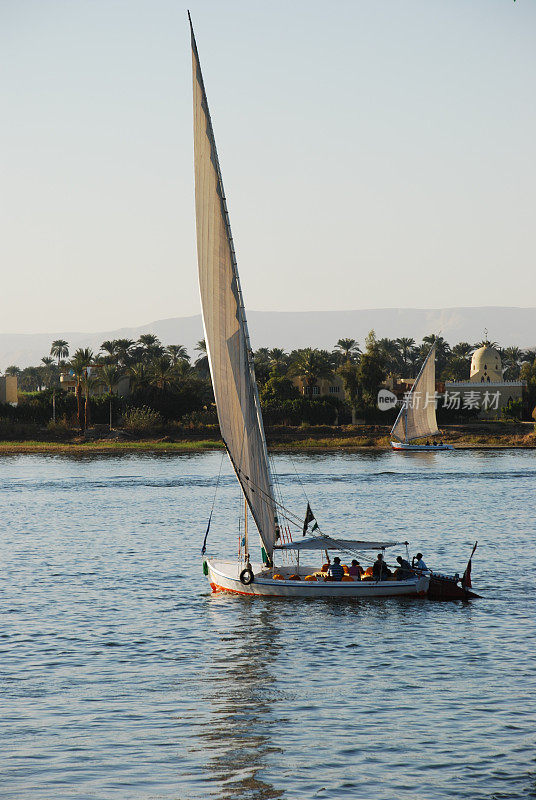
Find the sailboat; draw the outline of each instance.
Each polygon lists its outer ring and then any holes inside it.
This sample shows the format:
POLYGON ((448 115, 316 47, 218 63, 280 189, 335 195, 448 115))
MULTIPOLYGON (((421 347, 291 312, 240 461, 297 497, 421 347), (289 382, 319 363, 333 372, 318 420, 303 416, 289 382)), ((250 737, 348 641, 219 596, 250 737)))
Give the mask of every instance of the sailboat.
POLYGON ((428 353, 416 379, 410 391, 406 397, 391 431, 391 436, 397 441, 391 441, 391 445, 394 450, 413 451, 427 451, 452 450, 453 446, 443 443, 432 444, 428 442, 424 444, 413 444, 414 441, 435 436, 439 433, 436 416, 435 391, 435 364, 436 342, 434 342, 428 353))
POLYGON ((202 312, 209 363, 221 434, 229 458, 244 497, 244 528, 238 532, 239 550, 237 559, 232 561, 209 558, 205 555, 210 519, 203 547, 203 569, 213 591, 247 595, 287 597, 346 598, 409 595, 426 595, 431 578, 428 571, 413 571, 402 580, 353 577, 346 573, 341 580, 330 580, 324 563, 332 551, 353 555, 405 545, 407 542, 340 539, 318 532, 307 535, 310 508, 297 541, 293 541, 288 523, 298 519, 276 498, 269 461, 241 287, 221 171, 192 22, 188 13, 190 20, 193 73, 195 195, 198 263, 202 312), (248 517, 252 518, 260 538, 261 559, 255 562, 250 559, 248 517))

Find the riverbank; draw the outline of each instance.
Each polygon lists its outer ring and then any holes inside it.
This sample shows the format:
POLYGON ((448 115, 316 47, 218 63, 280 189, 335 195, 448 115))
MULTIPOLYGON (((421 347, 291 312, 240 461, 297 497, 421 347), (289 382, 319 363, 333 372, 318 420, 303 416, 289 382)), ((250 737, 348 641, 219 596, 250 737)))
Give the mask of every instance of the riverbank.
MULTIPOLYGON (((135 436, 120 430, 110 432, 97 428, 90 429, 84 438, 76 434, 53 437, 46 429, 32 439, 0 441, 0 454, 41 453, 57 454, 153 452, 195 452, 224 447, 215 425, 163 435, 135 436)), ((386 450, 390 448, 389 426, 362 425, 337 427, 324 426, 278 427, 267 428, 268 447, 273 451, 296 450, 308 451, 327 450, 359 450, 363 449, 386 450)), ((468 425, 445 426, 440 432, 440 438, 459 449, 492 449, 515 448, 536 449, 536 436, 534 423, 517 423, 487 422, 468 425)))

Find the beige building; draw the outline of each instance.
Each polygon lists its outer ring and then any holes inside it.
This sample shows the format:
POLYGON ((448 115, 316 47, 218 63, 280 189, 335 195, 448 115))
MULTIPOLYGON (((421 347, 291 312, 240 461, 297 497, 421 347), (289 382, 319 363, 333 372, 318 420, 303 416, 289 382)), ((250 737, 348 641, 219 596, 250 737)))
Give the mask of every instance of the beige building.
MULTIPOLYGON (((89 377, 94 379, 94 382, 90 384, 90 396, 99 396, 108 392, 107 388, 98 377, 98 372, 95 368, 89 367, 88 369, 89 377)), ((60 384, 62 389, 66 391, 74 392, 76 388, 76 378, 72 372, 64 372, 60 374, 60 384)), ((122 376, 114 387, 114 393, 120 397, 126 397, 130 395, 130 380, 129 376, 122 376)))
POLYGON ((2 376, 0 379, 0 403, 8 403, 15 406, 18 404, 18 391, 17 376, 2 376))
POLYGON ((292 379, 293 383, 304 396, 333 396, 345 401, 345 391, 343 379, 338 375, 334 375, 331 379, 319 379, 314 386, 308 387, 305 382, 300 378, 296 377, 292 379))
POLYGON ((446 382, 444 400, 445 405, 452 408, 479 408, 479 418, 488 419, 499 417, 502 409, 511 401, 522 399, 525 382, 521 381, 504 381, 500 353, 488 343, 474 352, 471 362, 469 381, 458 381, 446 382))

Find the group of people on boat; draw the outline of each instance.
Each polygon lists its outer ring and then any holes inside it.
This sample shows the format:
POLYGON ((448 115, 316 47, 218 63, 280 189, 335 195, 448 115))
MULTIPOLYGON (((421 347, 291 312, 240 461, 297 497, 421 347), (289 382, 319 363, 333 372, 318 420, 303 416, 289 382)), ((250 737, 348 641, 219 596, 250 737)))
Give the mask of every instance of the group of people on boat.
POLYGON ((425 445, 434 447, 437 446, 441 446, 441 447, 445 446, 445 444, 442 439, 440 442, 426 440, 425 445))
POLYGON ((423 555, 419 552, 412 559, 412 564, 400 556, 396 558, 398 566, 392 571, 386 563, 383 554, 379 553, 373 565, 365 570, 357 560, 353 559, 349 568, 342 564, 340 557, 335 556, 332 563, 327 565, 326 574, 326 580, 337 581, 342 581, 345 574, 356 581, 408 580, 416 575, 430 572, 423 560, 423 555))

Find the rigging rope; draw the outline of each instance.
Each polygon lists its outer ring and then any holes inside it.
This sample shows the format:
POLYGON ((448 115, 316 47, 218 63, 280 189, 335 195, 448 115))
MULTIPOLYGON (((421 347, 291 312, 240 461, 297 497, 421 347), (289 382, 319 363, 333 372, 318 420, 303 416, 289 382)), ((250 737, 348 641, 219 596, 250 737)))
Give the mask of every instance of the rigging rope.
POLYGON ((216 498, 220 480, 223 462, 225 457, 225 451, 224 451, 220 462, 220 466, 214 493, 212 505, 209 517, 206 531, 201 552, 202 555, 204 555, 206 551, 206 545, 211 523, 211 521, 215 505, 216 498))
POLYGON ((307 503, 310 503, 308 496, 305 490, 305 488, 302 482, 299 474, 297 470, 294 462, 291 455, 287 454, 299 483, 303 493, 305 499, 307 503))
MULTIPOLYGON (((271 473, 274 479, 273 482, 274 495, 281 507, 284 507, 282 489, 278 473, 276 469, 273 457, 269 455, 271 469, 271 473)), ((283 543, 292 541, 289 527, 282 524, 279 527, 279 532, 280 538, 283 543)), ((297 558, 295 552, 289 551, 284 553, 283 559, 287 564, 296 562, 297 558)))

